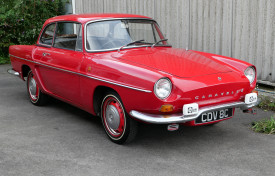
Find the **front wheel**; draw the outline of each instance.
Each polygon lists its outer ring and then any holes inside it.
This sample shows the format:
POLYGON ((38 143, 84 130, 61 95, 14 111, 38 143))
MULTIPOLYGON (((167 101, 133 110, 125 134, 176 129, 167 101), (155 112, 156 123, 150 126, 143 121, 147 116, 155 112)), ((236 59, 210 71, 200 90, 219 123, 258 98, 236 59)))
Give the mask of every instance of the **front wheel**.
POLYGON ((137 122, 135 121, 131 118, 129 116, 125 111, 121 100, 118 94, 114 92, 111 92, 107 94, 106 95, 103 99, 101 107, 101 117, 104 128, 106 133, 111 140, 115 143, 119 144, 128 143, 134 139, 137 133, 137 122))
POLYGON ((27 77, 27 92, 30 100, 32 104, 39 106, 45 105, 47 103, 48 99, 47 95, 42 93, 37 84, 37 82, 34 76, 32 71, 30 70, 27 77))

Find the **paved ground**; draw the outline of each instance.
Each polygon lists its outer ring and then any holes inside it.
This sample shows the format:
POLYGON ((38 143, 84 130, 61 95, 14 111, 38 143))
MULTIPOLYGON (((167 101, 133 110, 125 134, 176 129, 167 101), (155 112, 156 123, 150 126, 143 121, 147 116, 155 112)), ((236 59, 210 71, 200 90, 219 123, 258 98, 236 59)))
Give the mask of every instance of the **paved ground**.
POLYGON ((132 144, 122 146, 114 144, 107 139, 99 119, 85 112, 60 101, 54 100, 48 106, 42 107, 32 106, 28 99, 24 82, 17 78, 7 74, 6 70, 10 65, 0 66, 0 176, 8 176, 29 175, 33 176, 48 175, 53 176, 90 175, 197 175, 221 176, 244 175, 275 175, 275 135, 267 135, 255 133, 251 130, 249 125, 252 121, 273 115, 271 112, 258 111, 258 115, 254 116, 237 112, 234 118, 212 127, 186 127, 174 132, 167 132, 164 126, 142 125, 137 138, 132 144))

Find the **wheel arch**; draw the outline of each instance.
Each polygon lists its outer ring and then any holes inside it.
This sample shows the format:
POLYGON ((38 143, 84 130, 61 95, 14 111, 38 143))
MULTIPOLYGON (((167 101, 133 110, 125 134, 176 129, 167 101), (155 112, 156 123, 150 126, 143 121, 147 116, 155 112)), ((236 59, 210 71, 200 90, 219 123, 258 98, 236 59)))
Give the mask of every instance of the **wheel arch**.
POLYGON ((118 94, 119 95, 117 91, 112 88, 105 86, 97 86, 94 91, 93 96, 93 107, 94 111, 97 116, 100 116, 101 108, 101 104, 103 99, 107 92, 114 92, 118 94))
POLYGON ((22 78, 25 82, 25 76, 26 78, 28 74, 31 69, 28 65, 22 65, 21 69, 22 71, 22 78))

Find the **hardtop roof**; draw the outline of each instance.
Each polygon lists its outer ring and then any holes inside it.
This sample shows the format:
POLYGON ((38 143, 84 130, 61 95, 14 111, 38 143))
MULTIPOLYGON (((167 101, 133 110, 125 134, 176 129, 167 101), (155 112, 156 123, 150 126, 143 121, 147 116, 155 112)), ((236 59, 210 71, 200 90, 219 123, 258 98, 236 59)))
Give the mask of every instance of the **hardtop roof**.
POLYGON ((122 18, 141 18, 152 19, 149 17, 140 15, 128 14, 109 13, 104 13, 102 14, 77 14, 63 15, 50 18, 47 21, 46 19, 45 25, 49 23, 60 21, 73 21, 81 23, 85 23, 90 21, 104 19, 122 18))

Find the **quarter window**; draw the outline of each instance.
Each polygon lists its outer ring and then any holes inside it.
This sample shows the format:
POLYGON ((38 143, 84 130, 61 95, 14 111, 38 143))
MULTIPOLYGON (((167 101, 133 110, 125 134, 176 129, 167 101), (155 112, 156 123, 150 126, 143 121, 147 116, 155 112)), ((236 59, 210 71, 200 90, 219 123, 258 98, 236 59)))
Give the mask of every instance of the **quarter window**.
POLYGON ((52 42, 54 34, 55 27, 55 23, 48 25, 43 32, 40 39, 40 44, 48 45, 52 45, 52 42))
POLYGON ((68 22, 61 22, 57 24, 56 34, 54 43, 54 47, 58 48, 67 49, 73 50, 82 51, 82 39, 81 28, 81 24, 68 22))

